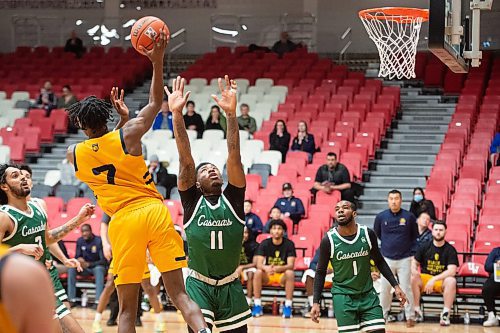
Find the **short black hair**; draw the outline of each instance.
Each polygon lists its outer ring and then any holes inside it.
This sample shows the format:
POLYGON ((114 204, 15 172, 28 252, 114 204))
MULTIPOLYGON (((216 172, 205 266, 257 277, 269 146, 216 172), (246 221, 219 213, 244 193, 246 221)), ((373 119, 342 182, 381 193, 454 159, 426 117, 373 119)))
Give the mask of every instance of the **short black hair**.
POLYGON ((413 193, 414 195, 417 190, 421 192, 424 199, 425 199, 425 195, 424 190, 420 187, 416 187, 413 189, 413 193))
POLYGON ((447 225, 444 221, 438 220, 437 220, 433 222, 433 228, 436 225, 442 225, 445 229, 445 230, 447 229, 447 225))
POLYGON ((357 211, 357 206, 354 202, 347 200, 342 200, 338 202, 342 202, 344 201, 349 203, 352 210, 353 211, 357 211))
MULTIPOLYGON (((17 167, 16 165, 10 164, 1 164, 0 167, 0 184, 5 184, 6 182, 6 170, 10 167, 17 167)), ((3 205, 7 204, 8 203, 8 199, 7 195, 4 191, 0 189, 0 204, 3 205)))
POLYGON ((32 170, 30 166, 25 164, 23 164, 18 166, 19 170, 23 171, 27 171, 30 175, 31 177, 33 174, 32 170))
POLYGON ((337 160, 337 154, 334 152, 328 152, 327 155, 327 157, 335 157, 337 160))
POLYGON ((208 162, 203 162, 201 163, 197 166, 195 170, 195 174, 197 175, 199 171, 203 166, 208 165, 213 165, 212 163, 208 162))
POLYGON ((249 109, 250 109, 248 104, 244 103, 243 102, 240 106, 240 109, 244 107, 248 108, 249 109))
POLYGON ((280 208, 276 206, 275 206, 271 208, 269 212, 270 213, 271 213, 273 209, 277 209, 281 212, 282 212, 280 208))
POLYGON ((113 109, 111 104, 102 99, 100 99, 95 96, 89 96, 80 101, 73 104, 66 109, 69 119, 75 126, 85 130, 85 129, 98 130, 107 127, 107 123, 109 120, 113 120, 113 109))
POLYGON ((402 194, 399 190, 395 189, 394 189, 390 191, 389 191, 388 195, 393 194, 399 194, 399 195, 402 199, 402 194))
POLYGON ((91 232, 92 232, 92 228, 90 224, 86 223, 82 225, 80 229, 82 230, 84 227, 88 227, 91 232))
POLYGON ((187 100, 186 106, 192 105, 194 107, 195 106, 195 102, 191 100, 189 100, 188 102, 187 100))
POLYGON ((271 230, 274 225, 278 225, 282 227, 286 233, 287 229, 287 227, 285 223, 282 219, 278 219, 276 220, 271 220, 269 223, 269 230, 271 230))
POLYGON ((65 85, 64 84, 63 89, 65 88, 69 90, 70 92, 72 90, 70 85, 65 85))
POLYGON ((252 205, 253 205, 253 201, 249 199, 245 199, 247 200, 244 200, 244 203, 248 202, 249 203, 252 205))

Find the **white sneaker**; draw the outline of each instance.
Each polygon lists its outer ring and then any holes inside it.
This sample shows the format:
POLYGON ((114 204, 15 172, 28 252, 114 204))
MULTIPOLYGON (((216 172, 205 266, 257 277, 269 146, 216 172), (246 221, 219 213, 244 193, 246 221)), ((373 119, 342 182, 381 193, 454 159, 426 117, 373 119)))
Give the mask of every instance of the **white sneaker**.
POLYGON ((416 308, 415 311, 415 321, 420 323, 424 321, 424 317, 421 309, 420 308, 416 308))
POLYGON ((449 326, 450 324, 449 312, 442 312, 440 316, 440 325, 443 326, 449 326))
POLYGON ((488 318, 487 320, 483 322, 483 326, 486 327, 494 327, 498 326, 499 322, 497 318, 493 312, 489 312, 488 314, 488 318))

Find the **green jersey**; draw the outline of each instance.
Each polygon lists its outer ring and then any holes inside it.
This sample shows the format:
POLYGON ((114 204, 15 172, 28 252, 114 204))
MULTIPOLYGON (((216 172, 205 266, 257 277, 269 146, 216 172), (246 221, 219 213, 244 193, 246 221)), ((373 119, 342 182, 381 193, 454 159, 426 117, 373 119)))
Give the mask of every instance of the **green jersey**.
POLYGON ((11 247, 22 244, 38 244, 44 251, 44 255, 39 259, 45 266, 45 260, 52 260, 46 244, 45 231, 47 227, 47 217, 43 209, 34 202, 29 200, 28 205, 30 209, 30 213, 23 212, 9 205, 4 205, 0 207, 0 211, 8 215, 14 225, 13 231, 2 240, 3 243, 11 247))
POLYGON ((233 273, 239 265, 242 246, 243 230, 246 222, 239 217, 226 197, 223 193, 218 199, 217 203, 213 206, 203 195, 199 198, 193 213, 189 219, 184 225, 188 246, 189 259, 188 264, 190 268, 207 277, 214 279, 221 279, 233 273))
POLYGON ((358 224, 357 233, 352 241, 345 239, 338 233, 336 227, 327 232, 331 247, 330 261, 332 265, 334 274, 333 281, 332 294, 343 294, 352 295, 365 293, 373 289, 373 285, 371 277, 370 252, 372 246, 366 226, 362 226, 358 224))

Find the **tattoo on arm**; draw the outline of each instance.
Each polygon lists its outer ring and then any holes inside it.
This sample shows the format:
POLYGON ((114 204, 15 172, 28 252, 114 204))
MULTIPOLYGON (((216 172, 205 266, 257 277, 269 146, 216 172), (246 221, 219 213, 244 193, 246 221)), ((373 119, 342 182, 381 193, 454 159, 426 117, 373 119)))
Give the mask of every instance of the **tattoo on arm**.
POLYGON ((228 150, 229 154, 240 154, 239 129, 237 119, 236 117, 228 117, 227 120, 227 140, 228 150))
POLYGON ((75 217, 63 225, 59 227, 49 230, 48 235, 47 243, 51 244, 52 243, 58 242, 59 240, 63 238, 70 232, 79 226, 79 222, 78 218, 75 217))

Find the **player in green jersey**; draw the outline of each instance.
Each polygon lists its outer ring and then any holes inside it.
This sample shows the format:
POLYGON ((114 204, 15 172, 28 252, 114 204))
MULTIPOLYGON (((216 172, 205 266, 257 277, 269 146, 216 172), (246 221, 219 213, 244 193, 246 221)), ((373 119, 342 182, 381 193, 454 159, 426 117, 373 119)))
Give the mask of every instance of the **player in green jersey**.
POLYGON ((66 306, 61 302, 60 295, 65 294, 57 274, 57 270, 52 268, 52 258, 49 252, 48 245, 56 242, 90 218, 94 211, 94 205, 85 205, 80 211, 78 215, 65 224, 49 231, 47 224, 47 216, 45 210, 35 201, 28 200, 32 188, 26 176, 17 166, 9 165, 0 165, 0 205, 0 239, 2 243, 11 246, 10 250, 32 256, 43 264, 47 266, 56 292, 56 316, 59 320, 62 328, 68 332, 84 332, 78 324, 66 306))
POLYGON ((372 230, 355 222, 356 212, 356 205, 348 201, 340 201, 335 208, 335 216, 338 226, 329 230, 321 242, 319 257, 314 284, 314 297, 311 317, 313 321, 319 322, 320 310, 320 303, 328 264, 330 261, 333 268, 333 285, 331 290, 338 328, 338 332, 375 332, 380 333, 385 332, 385 324, 378 296, 373 287, 370 265, 371 258, 381 273, 393 286, 397 297, 403 305, 406 301, 406 297, 397 282, 389 267, 379 251, 376 234, 372 230))
POLYGON ((180 166, 178 181, 178 187, 184 211, 184 226, 187 238, 189 258, 188 265, 191 271, 186 281, 186 290, 190 297, 199 305, 207 323, 211 326, 215 325, 221 332, 247 332, 247 322, 251 315, 242 287, 237 270, 239 266, 245 222, 243 209, 246 183, 240 155, 239 130, 236 115, 236 83, 225 75, 225 88, 221 78, 218 83, 222 97, 212 96, 216 102, 225 113, 227 118, 227 142, 228 152, 227 165, 228 185, 222 190, 223 181, 220 170, 212 163, 202 163, 196 169, 193 159, 182 113, 189 94, 184 95, 184 80, 179 77, 174 81, 172 94, 166 89, 170 108, 173 114, 173 124, 177 147, 179 152, 180 166))

